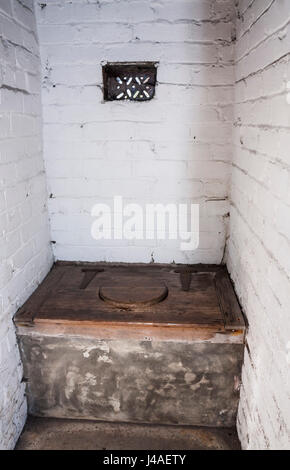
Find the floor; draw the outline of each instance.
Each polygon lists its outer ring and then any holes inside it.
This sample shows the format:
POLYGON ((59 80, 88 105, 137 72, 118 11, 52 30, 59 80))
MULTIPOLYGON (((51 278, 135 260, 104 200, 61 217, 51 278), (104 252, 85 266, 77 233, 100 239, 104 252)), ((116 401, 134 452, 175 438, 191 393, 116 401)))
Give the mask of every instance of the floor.
POLYGON ((144 450, 237 450, 241 448, 235 429, 168 426, 114 423, 78 420, 67 420, 29 417, 23 432, 16 446, 16 450, 144 450))

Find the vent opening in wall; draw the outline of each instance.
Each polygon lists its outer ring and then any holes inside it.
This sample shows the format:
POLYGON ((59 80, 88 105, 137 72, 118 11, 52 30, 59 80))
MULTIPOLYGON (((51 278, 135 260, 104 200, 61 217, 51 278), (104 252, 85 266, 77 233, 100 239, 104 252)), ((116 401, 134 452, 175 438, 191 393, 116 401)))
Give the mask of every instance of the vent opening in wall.
POLYGON ((157 72, 156 63, 148 62, 138 62, 136 63, 109 63, 103 66, 103 75, 104 97, 105 101, 121 100, 140 101, 150 101, 154 96, 155 92, 156 78, 157 72))

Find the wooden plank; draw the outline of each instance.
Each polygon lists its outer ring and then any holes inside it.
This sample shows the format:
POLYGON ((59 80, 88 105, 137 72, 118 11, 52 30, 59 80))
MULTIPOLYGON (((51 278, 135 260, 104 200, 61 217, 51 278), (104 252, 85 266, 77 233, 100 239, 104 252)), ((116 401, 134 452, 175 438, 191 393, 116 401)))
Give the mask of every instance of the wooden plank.
POLYGON ((126 269, 130 269, 130 271, 135 271, 146 268, 146 270, 154 271, 158 271, 162 270, 167 271, 175 270, 186 267, 192 268, 193 272, 208 273, 214 273, 224 269, 224 265, 208 264, 188 264, 186 265, 178 263, 167 264, 163 263, 137 263, 115 262, 86 262, 64 261, 56 261, 55 266, 60 266, 79 267, 93 270, 97 268, 104 268, 109 270, 113 268, 126 269))
POLYGON ((78 269, 79 273, 69 271, 63 279, 59 289, 42 305, 37 315, 37 320, 51 319, 65 321, 116 322, 161 323, 182 324, 223 325, 223 321, 214 284, 214 273, 193 274, 190 292, 183 293, 179 279, 179 274, 173 271, 167 272, 153 271, 149 268, 143 267, 133 273, 131 269, 108 268, 103 272, 98 274, 86 289, 80 289, 79 284, 81 280, 81 267, 69 269, 78 269), (136 288, 152 286, 152 280, 156 286, 162 281, 168 288, 169 292, 167 298, 161 302, 145 309, 141 306, 125 311, 109 305, 99 297, 99 288, 116 286, 129 292, 136 288))
POLYGON ((94 278, 98 272, 102 272, 104 270, 102 269, 92 268, 92 267, 90 268, 83 268, 82 271, 84 273, 84 277, 79 287, 81 289, 86 289, 90 283, 94 278))
POLYGON ((16 324, 31 324, 44 321, 65 323, 116 324, 114 323, 130 324, 199 325, 203 328, 212 326, 219 330, 244 329, 244 325, 239 306, 226 270, 223 266, 210 265, 197 265, 193 268, 191 285, 188 292, 182 291, 179 274, 175 272, 177 265, 157 265, 106 263, 57 263, 47 277, 30 298, 18 312, 15 318, 16 324), (131 289, 157 286, 161 284, 168 287, 168 297, 156 305, 143 308, 138 306, 134 309, 126 311, 108 304, 99 298, 99 289, 108 287, 125 288, 129 293, 131 289), (94 273, 95 269, 99 271, 95 277, 94 273), (88 272, 87 277, 83 270, 88 272))
MULTIPOLYGON (((34 324, 33 333, 49 335, 63 335, 84 336, 92 338, 105 339, 120 339, 150 341, 154 340, 167 341, 211 341, 212 343, 233 344, 243 344, 244 334, 244 330, 226 331, 223 325, 205 325, 187 324, 136 324, 130 324, 118 322, 113 323, 109 323, 78 321, 72 322, 44 320, 36 320, 34 324)), ((29 328, 18 326, 18 335, 27 335, 31 334, 29 328)))
POLYGON ((225 326, 225 330, 245 330, 245 324, 242 312, 238 301, 230 278, 226 269, 223 269, 218 272, 215 277, 215 284, 218 296, 220 307, 224 318, 225 326))
POLYGON ((32 326, 35 317, 45 302, 52 294, 53 289, 57 287, 67 268, 63 267, 58 267, 54 266, 42 282, 35 291, 19 310, 16 313, 14 317, 14 322, 20 325, 32 326))

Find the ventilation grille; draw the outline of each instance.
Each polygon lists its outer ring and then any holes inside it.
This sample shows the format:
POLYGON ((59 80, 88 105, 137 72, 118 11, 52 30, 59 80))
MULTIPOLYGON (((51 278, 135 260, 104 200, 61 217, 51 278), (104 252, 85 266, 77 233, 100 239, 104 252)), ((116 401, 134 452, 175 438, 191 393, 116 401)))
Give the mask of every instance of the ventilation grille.
POLYGON ((115 100, 119 101, 123 100, 138 101, 148 101, 152 99, 155 93, 156 77, 157 74, 156 63, 143 62, 141 63, 114 63, 106 64, 103 68, 104 96, 104 101, 111 101, 115 100))

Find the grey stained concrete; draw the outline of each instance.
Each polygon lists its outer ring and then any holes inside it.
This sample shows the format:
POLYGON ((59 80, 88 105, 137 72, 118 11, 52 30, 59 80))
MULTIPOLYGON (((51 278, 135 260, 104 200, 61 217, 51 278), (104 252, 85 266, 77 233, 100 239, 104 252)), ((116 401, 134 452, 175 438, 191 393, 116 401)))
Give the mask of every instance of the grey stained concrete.
POLYGON ((150 424, 230 427, 235 425, 239 394, 237 383, 242 364, 243 352, 243 344, 221 344, 206 342, 184 342, 177 338, 173 341, 135 341, 126 339, 110 341, 96 338, 69 336, 36 335, 31 327, 26 335, 18 335, 24 367, 24 374, 27 381, 27 394, 30 414, 34 416, 64 419, 92 419, 114 422, 145 423, 150 424))
POLYGON ((30 417, 18 442, 15 450, 176 450, 180 449, 187 450, 240 450, 240 444, 235 429, 229 428, 212 428, 168 426, 115 423, 110 423, 80 420, 70 420, 30 417))

